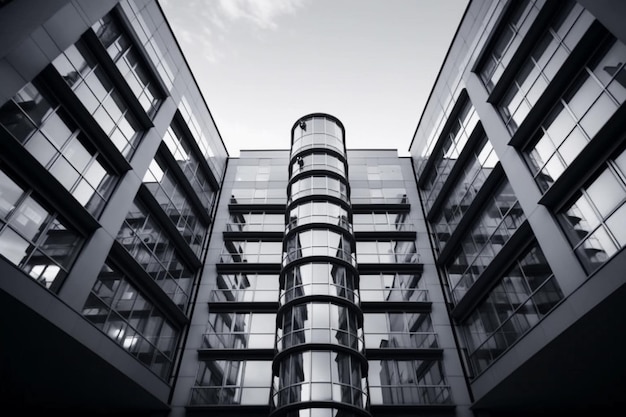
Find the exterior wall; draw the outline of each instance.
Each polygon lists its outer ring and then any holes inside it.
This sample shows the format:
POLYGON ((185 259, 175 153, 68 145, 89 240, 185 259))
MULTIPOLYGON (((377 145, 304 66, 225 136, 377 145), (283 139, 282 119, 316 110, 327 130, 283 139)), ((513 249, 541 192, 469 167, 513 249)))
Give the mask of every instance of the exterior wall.
MULTIPOLYGON (((175 223, 175 216, 183 215, 207 228, 211 225, 213 204, 195 189, 194 175, 204 175, 205 189, 217 194, 228 156, 216 126, 156 1, 32 1, 8 2, 0 11, 2 26, 0 61, 0 102, 3 110, 0 167, 10 182, 3 177, 3 218, 11 224, 3 229, 0 260, 3 315, 21 318, 14 323, 2 323, 5 340, 24 342, 2 346, 2 378, 9 383, 1 398, 25 409, 62 409, 69 413, 94 410, 166 414, 177 365, 178 350, 183 344, 190 309, 180 307, 187 303, 152 278, 136 255, 144 243, 128 246, 119 234, 126 221, 136 221, 127 214, 137 195, 147 202, 151 217, 171 239, 169 244, 195 275, 200 270, 203 245, 209 234, 200 230, 191 244, 190 229, 175 223), (66 182, 65 173, 55 169, 52 161, 41 166, 43 146, 28 146, 30 138, 19 136, 13 117, 25 117, 13 103, 24 103, 15 95, 32 82, 46 100, 61 105, 65 124, 77 125, 81 132, 78 141, 112 174, 115 186, 106 191, 104 209, 94 210, 79 202, 79 188, 66 182), (11 247, 19 222, 16 212, 5 212, 7 200, 20 210, 27 200, 11 202, 6 187, 15 192, 14 182, 76 233, 81 245, 64 278, 55 280, 50 273, 38 275, 35 257, 19 259, 11 247), (115 146, 113 130, 110 137, 85 100, 63 83, 60 61, 77 42, 90 44, 100 71, 105 71, 140 126, 135 152, 127 154, 115 146), (98 39, 99 20, 112 11, 137 57, 160 100, 156 109, 148 108, 131 82, 133 75, 120 73, 121 57, 117 65, 98 39), (105 261, 124 277, 115 285, 128 285, 125 294, 137 300, 134 307, 122 307, 122 300, 116 300, 116 313, 129 314, 123 321, 139 332, 131 338, 131 328, 113 334, 113 315, 98 315, 93 304, 94 291, 106 274, 102 272, 105 261), (163 142, 174 118, 179 121, 199 161, 204 174, 190 174, 187 163, 163 142), (176 184, 169 184, 165 194, 156 195, 162 176, 151 182, 146 175, 158 148, 176 184), (175 332, 171 367, 162 372, 156 356, 148 360, 141 343, 163 343, 159 349, 169 349, 167 331, 175 332), (148 320, 162 327, 161 333, 149 333, 148 320)), ((60 131, 44 127, 44 139, 54 144, 65 140, 60 131)), ((48 231, 48 243, 39 242, 53 256, 60 256, 63 246, 52 247, 52 234, 48 231)), ((77 169, 75 154, 57 150, 77 169)), ((153 261, 168 262, 157 254, 153 261)), ((192 282, 184 291, 195 291, 192 282)))
MULTIPOLYGON (((603 53, 597 46, 603 36, 616 36, 618 44, 623 38, 623 30, 616 23, 622 4, 607 2, 582 2, 572 5, 580 17, 566 39, 568 49, 546 77, 546 87, 538 88, 530 101, 529 113, 512 127, 499 109, 526 59, 550 25, 560 24, 555 19, 565 5, 557 2, 537 2, 526 22, 518 25, 519 36, 499 55, 508 59, 492 87, 479 77, 491 50, 502 45, 504 25, 511 20, 515 2, 472 2, 469 6, 452 44, 418 126, 410 149, 418 176, 421 196, 425 201, 432 187, 429 176, 437 166, 437 153, 449 136, 460 104, 466 99, 472 104, 480 123, 462 139, 458 139, 467 149, 451 155, 446 173, 448 179, 438 184, 442 201, 450 197, 467 161, 478 132, 483 130, 499 161, 476 192, 474 199, 443 248, 435 246, 437 263, 444 282, 455 282, 451 259, 461 246, 467 254, 467 238, 473 236, 471 229, 492 197, 496 178, 506 178, 523 212, 522 221, 480 268, 477 277, 468 290, 458 294, 448 288, 452 308, 450 312, 456 328, 461 352, 470 349, 468 334, 476 330, 470 319, 487 317, 483 311, 495 296, 508 297, 501 292, 505 282, 513 283, 511 261, 523 255, 523 248, 537 242, 546 260, 537 264, 553 275, 558 287, 550 287, 552 300, 547 304, 535 305, 539 310, 526 325, 519 323, 504 346, 492 351, 492 358, 477 370, 468 362, 465 367, 474 400, 472 408, 480 415, 547 412, 568 409, 579 411, 610 408, 615 400, 614 383, 604 384, 593 395, 568 382, 582 373, 594 380, 613 374, 623 363, 613 363, 613 370, 585 359, 607 339, 618 327, 599 325, 598 310, 621 316, 614 301, 625 284, 609 271, 624 265, 624 254, 620 247, 604 246, 610 255, 589 262, 581 250, 576 255, 569 240, 564 211, 581 195, 575 190, 592 188, 594 178, 606 168, 603 162, 617 160, 623 142, 620 101, 602 116, 588 116, 602 127, 587 134, 588 144, 577 149, 565 167, 545 184, 531 175, 530 152, 534 149, 532 139, 541 125, 549 126, 544 118, 566 90, 591 106, 596 97, 576 93, 576 84, 570 84, 593 50, 603 53), (595 345, 573 343, 574 337, 594 333, 595 345), (545 381, 540 388, 527 381, 545 381), (563 358, 563 348, 569 352, 563 358)), ((437 236, 437 212, 430 213, 426 207, 432 235, 437 236)), ((606 49, 618 61, 624 62, 623 53, 606 49)), ((492 341, 498 340, 501 329, 492 328, 492 341)), ((531 318, 528 312, 519 316, 519 320, 531 318)), ((595 61, 587 61, 592 71, 595 61)))

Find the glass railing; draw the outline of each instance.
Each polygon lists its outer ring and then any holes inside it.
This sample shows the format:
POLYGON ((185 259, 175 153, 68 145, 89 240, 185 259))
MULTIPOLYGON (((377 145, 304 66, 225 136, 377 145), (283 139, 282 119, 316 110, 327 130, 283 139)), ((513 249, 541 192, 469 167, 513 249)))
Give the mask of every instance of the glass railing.
POLYGON ((275 332, 267 333, 261 333, 229 332, 227 333, 211 333, 203 334, 202 339, 202 348, 209 349, 238 349, 249 348, 272 349, 274 348, 275 332))

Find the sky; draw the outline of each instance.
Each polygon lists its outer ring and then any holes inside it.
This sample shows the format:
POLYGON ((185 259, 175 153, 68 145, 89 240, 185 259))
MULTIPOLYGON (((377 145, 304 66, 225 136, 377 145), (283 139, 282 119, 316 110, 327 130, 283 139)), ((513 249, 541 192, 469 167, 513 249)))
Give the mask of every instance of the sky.
POLYGON ((406 155, 420 117, 457 27, 469 0, 159 0, 212 114, 230 156, 237 157, 241 149, 290 149, 290 128, 302 116, 316 112, 329 113, 342 121, 346 130, 347 149, 397 149, 400 155, 406 155))

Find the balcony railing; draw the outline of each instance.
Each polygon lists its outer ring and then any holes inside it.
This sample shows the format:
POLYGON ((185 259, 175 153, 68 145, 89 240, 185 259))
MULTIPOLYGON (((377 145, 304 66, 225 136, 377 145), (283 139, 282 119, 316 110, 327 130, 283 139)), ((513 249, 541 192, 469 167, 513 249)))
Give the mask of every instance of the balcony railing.
POLYGON ((246 348, 257 349, 274 349, 275 332, 267 333, 227 332, 229 333, 207 333, 202 335, 202 348, 209 349, 242 349, 246 348))
POLYGON ((361 301, 366 302, 425 302, 429 301, 428 290, 424 289, 413 289, 399 288, 395 289, 391 288, 369 289, 360 288, 361 301))
POLYGON ((270 386, 211 386, 207 387, 192 387, 189 404, 194 405, 267 405, 268 399, 270 395, 270 386))

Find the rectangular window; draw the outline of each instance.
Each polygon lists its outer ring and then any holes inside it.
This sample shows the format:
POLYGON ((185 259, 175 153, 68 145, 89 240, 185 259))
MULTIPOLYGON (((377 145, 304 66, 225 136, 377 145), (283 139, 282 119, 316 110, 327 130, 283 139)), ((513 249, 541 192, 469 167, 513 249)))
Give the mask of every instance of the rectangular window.
POLYGON ((69 226, 54 212, 41 205, 31 190, 17 184, 4 172, 0 170, 0 254, 43 286, 53 291, 58 291, 65 277, 68 273, 84 241, 83 237, 69 226))
POLYGON ((130 37, 126 33, 120 23, 111 12, 99 20, 91 27, 98 37, 136 97, 147 114, 152 117, 155 113, 161 101, 162 94, 148 67, 138 52, 130 37))
POLYGON ((539 246, 535 244, 528 252, 517 260, 514 265, 498 282, 485 299, 474 311, 463 326, 466 341, 470 352, 468 356, 476 374, 481 372, 542 318, 563 298, 563 294, 539 246))
POLYGON ((108 76, 89 48, 82 40, 68 48, 52 62, 54 66, 104 132, 126 159, 130 160, 140 141, 142 129, 137 119, 131 112, 128 104, 108 76))
POLYGON ((163 379, 167 380, 170 376, 180 333, 171 322, 165 318, 163 313, 134 285, 122 274, 105 264, 100 273, 83 308, 83 315, 108 336, 163 379))
POLYGON ((553 107, 534 134, 533 139, 524 152, 527 164, 541 190, 545 192, 561 175, 594 137, 600 129, 626 99, 626 82, 624 81, 626 57, 626 45, 619 41, 612 39, 598 49, 599 52, 590 59, 575 78, 573 82, 553 107))
POLYGON ((0 110, 5 116, 1 123, 74 197, 82 205, 94 216, 99 216, 115 185, 116 178, 103 157, 74 121, 67 110, 54 101, 33 84, 28 83, 8 102, 0 110))
POLYGON ((626 220, 626 150, 619 155, 606 163, 605 167, 593 181, 580 190, 576 199, 559 214, 559 220, 576 254, 582 263, 587 273, 592 273, 626 245, 626 235, 624 227, 626 220))

